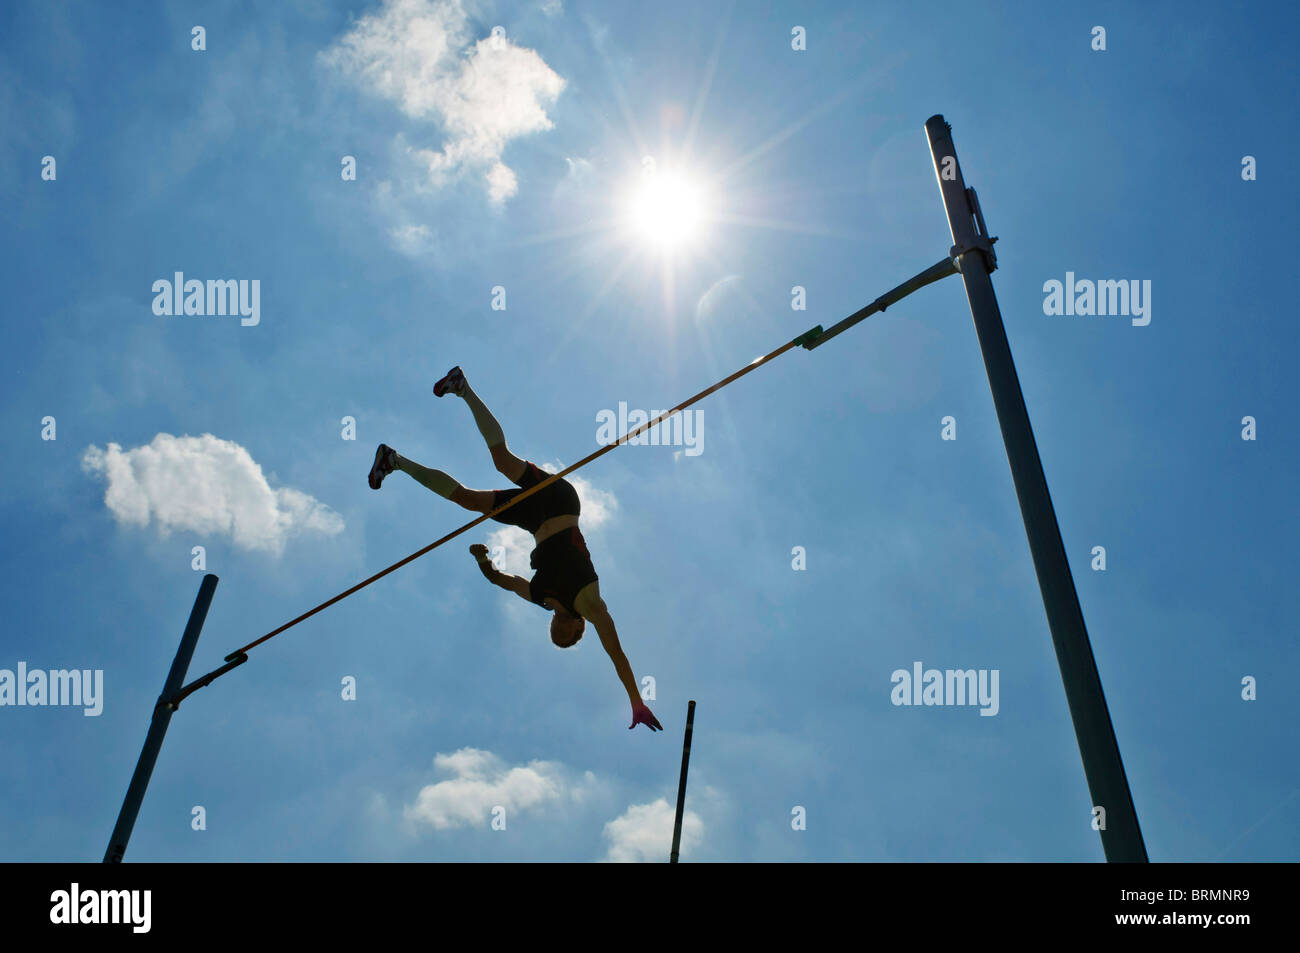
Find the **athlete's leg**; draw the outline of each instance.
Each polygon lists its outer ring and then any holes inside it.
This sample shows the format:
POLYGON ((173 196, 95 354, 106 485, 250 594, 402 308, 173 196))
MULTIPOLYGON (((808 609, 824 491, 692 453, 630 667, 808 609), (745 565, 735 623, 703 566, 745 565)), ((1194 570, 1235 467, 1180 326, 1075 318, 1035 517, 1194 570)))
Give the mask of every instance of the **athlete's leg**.
POLYGON ((425 467, 400 455, 394 453, 394 468, 406 473, 423 486, 469 510, 485 513, 492 509, 493 491, 487 490, 474 490, 463 487, 459 482, 442 471, 425 467))
POLYGON ((496 419, 466 381, 457 395, 465 400, 488 447, 497 470, 513 482, 518 482, 526 467, 525 461, 514 455, 508 448, 502 428, 496 419))

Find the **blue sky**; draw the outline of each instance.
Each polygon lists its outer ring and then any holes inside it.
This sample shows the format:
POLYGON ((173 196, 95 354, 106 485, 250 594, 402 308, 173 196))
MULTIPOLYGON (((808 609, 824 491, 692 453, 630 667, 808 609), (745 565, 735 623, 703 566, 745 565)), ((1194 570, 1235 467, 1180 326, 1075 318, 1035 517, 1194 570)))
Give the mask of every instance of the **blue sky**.
MULTIPOLYGON (((817 323, 828 325, 945 256, 951 243, 922 124, 942 112, 998 245, 997 292, 1149 852, 1154 861, 1300 859, 1296 601, 1293 243, 1297 17, 1290 5, 1092 4, 1066 12, 1037 5, 776 4, 356 3, 275 5, 6 4, 0 15, 0 168, 5 305, 2 668, 103 670, 103 709, 0 706, 0 858, 80 861, 101 856, 198 583, 192 546, 221 580, 190 674, 463 523, 467 514, 397 473, 377 494, 364 481, 378 441, 475 487, 502 486, 464 405, 431 396, 431 383, 458 363, 499 418, 516 453, 555 467, 593 451, 602 410, 666 408, 817 323), (1151 281, 1151 319, 1044 315, 1045 282, 1078 278, 1151 281), (154 281, 186 277, 259 281, 259 317, 154 314, 154 281), (649 179, 670 190, 653 207, 692 234, 656 242, 626 203, 649 179)), ((481 527, 251 652, 249 663, 186 701, 169 729, 127 860, 665 860, 687 699, 697 699, 685 861, 1100 861, 1101 847, 991 397, 960 279, 947 279, 813 352, 795 350, 701 403, 699 447, 623 446, 581 472, 585 533, 632 668, 653 680, 662 734, 628 730, 627 701, 595 637, 565 651, 548 643, 545 613, 484 582, 465 547, 487 541, 525 573, 528 541, 481 527), (998 708, 892 705, 891 674, 914 665, 999 673, 998 708)))

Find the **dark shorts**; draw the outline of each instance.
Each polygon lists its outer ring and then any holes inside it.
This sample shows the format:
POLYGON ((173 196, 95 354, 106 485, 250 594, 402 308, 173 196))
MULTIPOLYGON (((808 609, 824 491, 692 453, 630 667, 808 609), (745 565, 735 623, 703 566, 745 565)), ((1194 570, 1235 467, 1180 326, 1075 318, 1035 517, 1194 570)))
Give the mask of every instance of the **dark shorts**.
MULTIPOLYGON (((566 515, 579 516, 580 504, 576 489, 566 480, 560 479, 495 517, 494 521, 523 528, 531 533, 536 533, 542 523, 551 518, 566 515)), ((521 493, 545 479, 550 475, 529 461, 517 483, 519 490, 498 490, 494 492, 493 509, 500 507, 521 493)))
POLYGON ((574 600, 579 592, 589 584, 598 580, 585 540, 577 527, 571 527, 548 537, 532 551, 530 563, 535 572, 530 584, 530 597, 534 603, 545 606, 546 597, 554 598, 567 610, 575 615, 579 614, 574 606, 574 600))

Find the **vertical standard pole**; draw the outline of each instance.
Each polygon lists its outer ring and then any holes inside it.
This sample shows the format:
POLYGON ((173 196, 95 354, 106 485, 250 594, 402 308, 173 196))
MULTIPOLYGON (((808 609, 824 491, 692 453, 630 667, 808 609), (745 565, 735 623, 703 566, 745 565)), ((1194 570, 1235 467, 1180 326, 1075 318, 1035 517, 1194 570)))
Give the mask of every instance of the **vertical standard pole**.
POLYGON ((958 258, 1006 449, 1093 804, 1105 810, 1101 840, 1106 859, 1111 862, 1146 862, 1148 858, 1092 650, 991 280, 992 249, 974 193, 966 188, 956 157, 949 124, 938 114, 924 124, 954 243, 951 257, 958 258))
POLYGON ((219 578, 215 574, 206 574, 203 579, 180 644, 159 699, 155 707, 146 740, 133 775, 103 860, 106 864, 121 862, 174 709, 168 704, 182 686, 219 578))
POLYGON ((681 831, 683 816, 688 769, 693 727, 693 720, 696 703, 693 699, 688 704, 688 712, 685 730, 683 750, 676 807, 676 812, 670 859, 670 863, 678 863, 681 831))

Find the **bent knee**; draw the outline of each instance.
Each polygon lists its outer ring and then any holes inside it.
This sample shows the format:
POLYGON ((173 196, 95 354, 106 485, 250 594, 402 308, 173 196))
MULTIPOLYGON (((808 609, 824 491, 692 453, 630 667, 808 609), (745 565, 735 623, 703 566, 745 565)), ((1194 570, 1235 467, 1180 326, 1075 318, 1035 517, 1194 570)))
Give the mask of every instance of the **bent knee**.
POLYGON ((496 470, 513 482, 517 482, 522 476, 526 468, 525 462, 513 454, 504 443, 489 448, 496 470))
POLYGON ((494 492, 489 490, 473 490, 462 487, 458 487, 451 496, 451 500, 464 508, 474 511, 484 513, 490 512, 493 507, 494 492))

